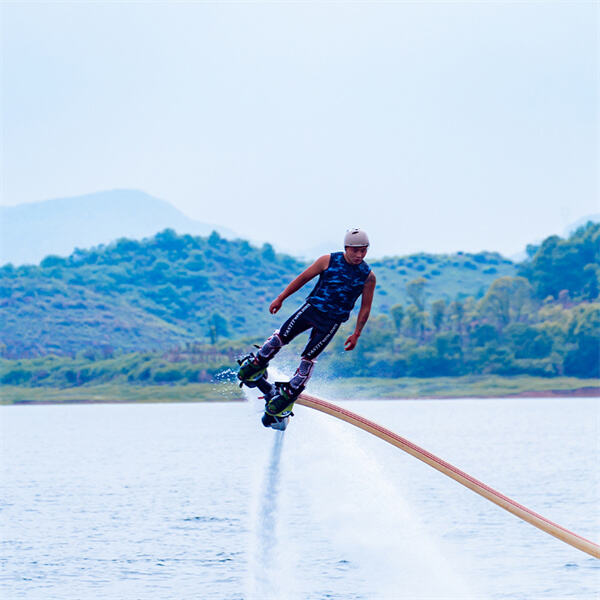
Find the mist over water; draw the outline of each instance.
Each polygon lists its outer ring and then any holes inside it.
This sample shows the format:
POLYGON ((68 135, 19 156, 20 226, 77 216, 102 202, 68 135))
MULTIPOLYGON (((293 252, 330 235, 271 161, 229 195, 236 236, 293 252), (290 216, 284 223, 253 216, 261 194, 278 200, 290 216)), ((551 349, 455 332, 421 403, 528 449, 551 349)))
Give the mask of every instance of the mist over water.
MULTIPOLYGON (((441 540, 426 529, 398 486, 389 480, 370 444, 364 449, 366 434, 352 431, 349 426, 323 414, 300 408, 302 419, 293 419, 285 432, 266 431, 273 439, 270 455, 265 463, 262 484, 256 487, 260 498, 255 515, 255 540, 252 545, 261 553, 262 561, 252 560, 250 598, 320 598, 324 597, 417 599, 434 598, 485 598, 480 590, 473 592, 474 574, 464 573, 464 568, 451 559, 452 553, 441 540), (320 577, 311 579, 310 586, 294 576, 295 572, 316 572, 320 577), (283 574, 289 564, 298 565, 284 578, 283 574), (317 580, 322 587, 318 592, 313 588, 317 580), (282 462, 291 467, 282 469, 282 462)), ((282 373, 275 371, 275 377, 283 378, 282 373)), ((261 400, 250 400, 259 407, 261 400)))
POLYGON ((442 540, 427 530, 421 521, 419 513, 404 496, 399 482, 390 480, 370 445, 364 450, 365 436, 362 432, 354 432, 345 424, 315 413, 309 423, 316 440, 327 441, 332 446, 329 458, 319 460, 320 450, 310 452, 311 447, 316 449, 313 440, 304 438, 299 449, 311 464, 303 482, 297 481, 295 485, 304 485, 315 493, 309 497, 314 513, 324 531, 331 531, 331 542, 364 583, 373 598, 473 598, 473 594, 467 582, 470 578, 452 559, 442 540))

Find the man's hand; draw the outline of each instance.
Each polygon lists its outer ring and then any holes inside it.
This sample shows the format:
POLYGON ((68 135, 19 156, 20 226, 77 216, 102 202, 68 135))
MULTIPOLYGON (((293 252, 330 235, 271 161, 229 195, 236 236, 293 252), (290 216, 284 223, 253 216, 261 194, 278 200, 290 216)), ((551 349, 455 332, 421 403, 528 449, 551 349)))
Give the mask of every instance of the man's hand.
POLYGON ((360 336, 360 334, 356 333, 355 333, 350 336, 349 336, 344 345, 344 349, 347 351, 351 351, 355 348, 357 343, 360 336))
POLYGON ((278 296, 270 305, 269 310, 271 314, 274 314, 278 312, 282 305, 282 301, 278 296))

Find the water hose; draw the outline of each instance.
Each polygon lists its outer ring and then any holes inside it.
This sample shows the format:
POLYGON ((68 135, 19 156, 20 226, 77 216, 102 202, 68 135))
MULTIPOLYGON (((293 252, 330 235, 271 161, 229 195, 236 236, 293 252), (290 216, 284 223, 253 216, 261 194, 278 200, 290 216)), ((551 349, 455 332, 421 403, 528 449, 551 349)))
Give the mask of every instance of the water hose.
POLYGON ((393 432, 357 414, 311 395, 302 393, 296 401, 296 405, 302 405, 323 412, 353 425, 397 447, 425 463, 504 509, 541 530, 578 549, 600 560, 600 546, 560 526, 500 493, 450 464, 393 432))

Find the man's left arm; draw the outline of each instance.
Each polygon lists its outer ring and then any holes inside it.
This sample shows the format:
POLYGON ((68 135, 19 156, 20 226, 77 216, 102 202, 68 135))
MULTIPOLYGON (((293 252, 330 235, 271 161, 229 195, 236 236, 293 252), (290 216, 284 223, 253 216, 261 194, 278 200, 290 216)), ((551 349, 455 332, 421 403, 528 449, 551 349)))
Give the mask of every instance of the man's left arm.
POLYGON ((345 341, 345 350, 349 351, 354 349, 357 343, 363 329, 368 320, 370 313, 376 282, 376 278, 372 271, 371 271, 365 283, 363 288, 361 305, 357 319, 356 327, 354 333, 345 341))

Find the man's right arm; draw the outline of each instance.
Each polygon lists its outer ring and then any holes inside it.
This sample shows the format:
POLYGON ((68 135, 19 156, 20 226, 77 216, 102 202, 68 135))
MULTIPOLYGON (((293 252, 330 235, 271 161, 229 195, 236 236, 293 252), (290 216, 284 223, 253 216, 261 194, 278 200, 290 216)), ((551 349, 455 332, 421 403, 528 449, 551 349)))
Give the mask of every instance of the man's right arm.
POLYGON ((289 283, 287 287, 283 291, 271 304, 269 308, 270 313, 275 314, 281 307, 284 300, 297 291, 313 278, 323 272, 329 267, 330 255, 323 255, 297 277, 289 283))

